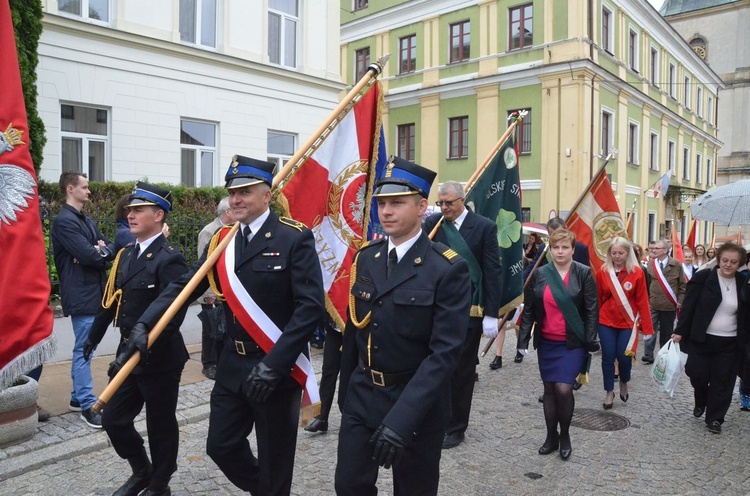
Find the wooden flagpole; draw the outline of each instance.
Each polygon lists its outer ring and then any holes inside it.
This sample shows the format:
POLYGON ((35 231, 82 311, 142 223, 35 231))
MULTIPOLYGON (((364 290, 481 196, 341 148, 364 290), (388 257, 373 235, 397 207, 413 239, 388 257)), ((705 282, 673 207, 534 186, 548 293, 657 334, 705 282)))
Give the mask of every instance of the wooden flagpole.
MULTIPOLYGON (((368 67, 368 71, 344 98, 317 130, 276 175, 273 179, 273 187, 282 188, 284 184, 291 176, 319 147, 359 100, 375 83, 390 55, 386 54, 368 67)), ((227 234, 170 305, 160 319, 148 333, 148 348, 150 348, 198 285, 207 275, 236 233, 239 227, 239 223, 235 223, 227 234)), ((112 379, 96 401, 92 409, 96 413, 100 412, 139 362, 141 358, 140 352, 136 351, 112 379)))

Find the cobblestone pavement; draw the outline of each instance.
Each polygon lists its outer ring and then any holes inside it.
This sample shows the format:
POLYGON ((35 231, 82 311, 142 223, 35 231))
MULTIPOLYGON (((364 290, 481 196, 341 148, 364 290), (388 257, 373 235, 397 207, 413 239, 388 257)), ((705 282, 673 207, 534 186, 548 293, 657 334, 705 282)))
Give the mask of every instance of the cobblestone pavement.
MULTIPOLYGON (((565 463, 557 455, 539 456, 536 451, 545 438, 543 411, 537 399, 542 390, 534 351, 520 365, 513 362, 515 340, 509 337, 505 349, 505 364, 499 371, 488 370, 491 354, 481 359, 470 425, 464 444, 442 453, 440 495, 606 494, 748 494, 750 481, 746 458, 750 439, 750 413, 740 411, 737 392, 721 435, 709 434, 702 420, 692 417, 692 390, 686 377, 681 378, 674 399, 657 392, 649 378, 650 366, 635 363, 628 404, 616 399, 614 408, 604 414, 600 355, 594 355, 591 384, 577 392, 575 421, 584 421, 584 414, 592 412, 610 420, 628 420, 629 426, 621 430, 605 432, 572 427, 573 456, 565 463)), ((64 495, 111 494, 129 475, 127 463, 116 456, 105 433, 88 429, 77 418, 77 414, 65 414, 41 425, 35 439, 0 451, 0 492, 4 495, 64 495)), ((179 468, 170 484, 175 495, 240 494, 205 454, 210 380, 181 387, 180 401, 181 437, 179 468)), ((293 495, 332 495, 339 416, 334 406, 328 434, 299 433, 293 495)), ((390 471, 382 470, 379 485, 382 494, 392 494, 390 471)), ((313 361, 319 373, 323 354, 315 352, 313 361)))

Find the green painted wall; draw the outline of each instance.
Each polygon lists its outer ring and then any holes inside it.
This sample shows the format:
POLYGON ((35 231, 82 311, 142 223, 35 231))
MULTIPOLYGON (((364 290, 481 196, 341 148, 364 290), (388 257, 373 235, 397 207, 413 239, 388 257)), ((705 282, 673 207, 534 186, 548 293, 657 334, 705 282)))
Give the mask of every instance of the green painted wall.
POLYGON ((439 132, 437 139, 439 150, 439 161, 438 168, 440 181, 452 180, 459 181, 464 181, 469 178, 478 165, 476 143, 477 131, 476 97, 472 96, 467 96, 442 100, 440 106, 439 117, 440 121, 438 126, 439 132), (449 118, 468 116, 469 120, 469 138, 468 157, 464 159, 448 159, 448 150, 449 118))

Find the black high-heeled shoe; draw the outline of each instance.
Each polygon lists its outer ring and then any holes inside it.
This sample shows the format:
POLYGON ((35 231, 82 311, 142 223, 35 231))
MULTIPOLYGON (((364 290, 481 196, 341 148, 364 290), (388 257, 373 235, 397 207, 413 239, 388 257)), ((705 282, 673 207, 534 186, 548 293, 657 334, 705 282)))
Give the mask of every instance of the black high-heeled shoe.
MULTIPOLYGON (((611 392, 612 394, 612 402, 608 403, 607 404, 606 399, 605 397, 605 402, 603 403, 603 407, 605 410, 609 410, 613 408, 614 396, 614 392, 611 392)), ((608 392, 607 393, 607 397, 609 397, 610 392, 608 392)))
POLYGON ((540 455, 547 455, 552 453, 558 449, 559 445, 559 437, 551 438, 548 436, 543 445, 539 448, 538 453, 540 455))
MULTIPOLYGON (((624 395, 620 393, 619 395, 622 402, 627 402, 629 398, 629 392, 624 395)), ((625 385, 627 389, 627 385, 628 384, 624 383, 620 385, 625 385)))
POLYGON ((569 436, 563 438, 561 435, 560 442, 560 448, 559 450, 560 458, 565 461, 569 459, 572 453, 572 448, 569 436))

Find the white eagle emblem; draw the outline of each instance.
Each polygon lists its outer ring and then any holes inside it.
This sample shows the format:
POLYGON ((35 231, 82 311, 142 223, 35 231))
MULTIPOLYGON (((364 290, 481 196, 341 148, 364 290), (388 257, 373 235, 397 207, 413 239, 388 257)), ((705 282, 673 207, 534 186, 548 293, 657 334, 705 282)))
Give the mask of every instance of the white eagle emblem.
POLYGON ((354 220, 359 224, 363 222, 365 206, 365 200, 366 184, 364 183, 358 187, 355 197, 355 201, 350 202, 349 207, 351 209, 354 220))
POLYGON ((9 225, 17 220, 16 212, 20 212, 29 207, 27 200, 34 198, 34 190, 35 182, 33 176, 23 168, 8 164, 0 164, 0 229, 3 223, 9 225))

